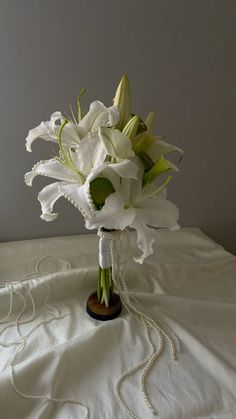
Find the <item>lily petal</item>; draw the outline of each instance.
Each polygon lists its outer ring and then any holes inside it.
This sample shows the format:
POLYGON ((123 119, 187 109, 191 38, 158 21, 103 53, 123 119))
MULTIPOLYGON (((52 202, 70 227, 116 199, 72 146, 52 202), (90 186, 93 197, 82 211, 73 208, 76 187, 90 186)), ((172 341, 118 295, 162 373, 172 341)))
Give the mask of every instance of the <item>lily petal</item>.
POLYGON ((93 203, 90 196, 89 189, 89 185, 87 181, 84 185, 80 186, 77 184, 59 184, 58 188, 63 197, 65 198, 80 211, 82 215, 86 218, 90 218, 92 217, 95 210, 93 203))
POLYGON ((59 182, 56 182, 51 184, 44 187, 38 195, 38 199, 41 205, 42 213, 40 217, 42 219, 45 221, 52 221, 58 217, 58 213, 53 213, 53 207, 55 203, 62 195, 62 193, 58 190, 59 182))
POLYGON ((101 165, 94 168, 88 176, 86 180, 89 183, 97 177, 104 177, 108 179, 112 184, 115 190, 118 191, 121 186, 121 179, 137 179, 137 173, 138 169, 135 163, 128 160, 125 160, 121 162, 116 164, 110 164, 109 162, 105 162, 101 165))
POLYGON ((58 216, 60 214, 56 213, 43 213, 45 214, 41 214, 40 218, 45 221, 48 222, 54 221, 58 216))
POLYGON ((100 127, 98 131, 101 140, 108 155, 114 158, 122 159, 126 159, 134 156, 134 153, 132 149, 132 144, 130 140, 123 134, 118 130, 116 129, 106 128, 102 128, 100 127))
POLYGON ((157 196, 142 202, 139 204, 139 208, 137 210, 138 213, 142 214, 143 221, 147 224, 156 227, 163 227, 168 228, 172 230, 175 230, 179 228, 178 224, 179 212, 178 208, 171 202, 163 197, 157 195, 157 196))
POLYGON ((113 170, 117 173, 118 173, 120 177, 125 178, 137 179, 137 174, 139 169, 137 165, 133 162, 127 159, 115 164, 108 164, 108 168, 113 170))
MULTIPOLYGON (((46 141, 50 141, 58 143, 58 134, 59 130, 64 118, 60 111, 52 113, 50 121, 42 122, 36 127, 30 130, 26 139, 26 148, 28 152, 32 151, 31 147, 33 142, 38 138, 41 138, 46 141)), ((69 147, 74 146, 78 146, 79 142, 81 138, 79 128, 73 123, 69 121, 63 130, 62 135, 62 143, 69 147)))
POLYGON ((133 228, 137 231, 137 244, 138 248, 142 251, 142 253, 140 257, 135 257, 134 260, 138 263, 142 264, 144 262, 145 258, 152 254, 153 252, 153 243, 156 241, 157 237, 157 232, 153 229, 147 226, 145 222, 144 223, 143 218, 141 215, 137 214, 131 226, 133 228))
POLYGON ((98 228, 102 226, 108 229, 115 229, 122 230, 131 224, 135 216, 135 211, 133 208, 125 209, 124 206, 124 198, 119 192, 115 192, 106 199, 105 204, 101 210, 96 212, 92 219, 86 219, 86 225, 85 223, 86 228, 90 229, 94 229, 98 228))
POLYGON ((105 162, 93 168, 90 173, 87 177, 86 182, 89 183, 97 177, 105 177, 112 182, 113 185, 116 190, 119 189, 121 178, 125 179, 126 178, 137 179, 137 173, 138 169, 137 165, 129 160, 125 160, 115 164, 110 164, 109 162, 105 162))
POLYGON ((81 120, 79 124, 79 128, 84 137, 87 133, 91 131, 95 131, 98 127, 103 126, 103 127, 108 126, 106 127, 114 126, 119 120, 119 112, 116 106, 112 106, 108 109, 101 101, 95 101, 91 103, 89 111, 81 120))
POLYGON ((91 171, 86 180, 86 183, 90 184, 91 181, 98 177, 104 177, 108 179, 112 184, 115 190, 118 191, 121 185, 121 178, 125 179, 126 178, 131 178, 136 179, 138 167, 132 162, 128 160, 125 160, 121 162, 116 164, 110 164, 109 162, 105 162, 99 166, 96 167, 91 171))
POLYGON ((38 138, 42 138, 47 141, 55 141, 50 138, 48 134, 48 130, 45 122, 42 122, 41 124, 34 128, 30 130, 27 137, 26 138, 26 149, 28 152, 32 152, 31 146, 34 141, 38 138))
POLYGON ((57 111, 52 114, 51 117, 50 121, 45 122, 41 122, 41 124, 34 128, 30 130, 27 137, 26 138, 26 148, 28 152, 32 152, 31 146, 34 141, 38 138, 42 138, 46 141, 50 141, 57 142, 57 136, 55 130, 56 126, 56 122, 57 120, 61 121, 63 118, 61 112, 57 111))
POLYGON ((80 184, 80 179, 78 175, 74 172, 68 168, 67 168, 55 158, 53 158, 53 159, 41 161, 34 165, 31 171, 25 174, 25 182, 28 186, 32 186, 33 181, 36 176, 41 175, 59 180, 70 182, 79 182, 80 184))
POLYGON ((148 154, 152 159, 154 161, 158 160, 161 156, 161 155, 165 155, 172 152, 177 151, 182 157, 184 153, 182 149, 176 146, 170 144, 165 141, 164 141, 162 137, 156 137, 152 136, 153 141, 151 143, 149 147, 147 152, 148 154))
MULTIPOLYGON (((62 144, 68 147, 78 147, 79 144, 82 139, 82 134, 79 128, 79 126, 70 121, 68 121, 67 125, 63 128, 62 135, 62 144)), ((60 128, 60 126, 56 128, 57 136, 60 128)), ((64 122, 64 117, 63 120, 64 122)))
POLYGON ((105 161, 106 155, 106 151, 97 133, 91 133, 84 138, 79 145, 79 147, 73 152, 71 152, 71 156, 76 166, 82 172, 87 176, 91 171, 92 168, 101 165, 105 161))

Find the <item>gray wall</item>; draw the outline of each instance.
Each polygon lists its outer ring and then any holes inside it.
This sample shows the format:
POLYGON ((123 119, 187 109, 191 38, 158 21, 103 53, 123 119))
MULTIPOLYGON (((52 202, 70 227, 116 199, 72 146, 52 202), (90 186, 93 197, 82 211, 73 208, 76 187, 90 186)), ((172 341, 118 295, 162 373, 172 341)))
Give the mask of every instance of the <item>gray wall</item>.
POLYGON ((88 93, 83 103, 87 106, 94 99, 100 99, 109 106, 121 74, 128 73, 133 91, 133 110, 144 115, 149 108, 158 109, 158 133, 168 136, 168 140, 184 148, 185 154, 182 170, 170 187, 169 196, 181 209, 181 225, 186 226, 198 226, 232 252, 236 252, 236 234, 235 163, 236 147, 235 128, 236 66, 234 53, 236 44, 235 27, 235 1, 221 0, 24 0, 0 0, 0 139, 1 143, 0 162, 0 240, 5 241, 59 235, 84 233, 83 219, 69 203, 62 201, 56 206, 60 213, 59 219, 52 223, 45 223, 39 218, 40 209, 36 196, 45 181, 37 179, 32 190, 24 185, 23 175, 39 159, 48 158, 49 148, 43 141, 35 143, 32 155, 25 151, 25 140, 28 130, 49 117, 54 110, 68 110, 69 103, 73 103, 81 87, 87 87, 88 93))

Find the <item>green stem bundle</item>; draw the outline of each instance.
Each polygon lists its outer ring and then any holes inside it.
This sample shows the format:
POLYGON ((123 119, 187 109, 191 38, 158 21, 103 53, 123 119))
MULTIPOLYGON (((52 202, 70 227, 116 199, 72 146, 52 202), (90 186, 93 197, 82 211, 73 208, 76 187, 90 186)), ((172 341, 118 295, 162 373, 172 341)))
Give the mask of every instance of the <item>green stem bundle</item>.
POLYGON ((113 293, 112 269, 111 267, 107 268, 102 268, 99 266, 98 270, 97 291, 97 298, 98 300, 102 305, 104 302, 106 307, 109 307, 109 303, 113 293))

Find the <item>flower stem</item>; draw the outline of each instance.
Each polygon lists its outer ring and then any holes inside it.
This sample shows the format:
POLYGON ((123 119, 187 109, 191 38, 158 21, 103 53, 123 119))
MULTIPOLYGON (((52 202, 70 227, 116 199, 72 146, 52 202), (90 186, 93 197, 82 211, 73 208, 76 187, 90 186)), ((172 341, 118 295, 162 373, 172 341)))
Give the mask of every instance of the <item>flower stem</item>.
POLYGON ((97 286, 97 298, 99 302, 101 299, 101 268, 99 265, 98 271, 97 286))
POLYGON ((102 269, 101 271, 101 275, 102 291, 102 301, 104 298, 104 301, 107 308, 109 305, 109 300, 107 291, 106 274, 106 269, 102 269))
POLYGON ((111 267, 109 268, 101 268, 100 265, 98 269, 97 286, 97 298, 101 305, 105 302, 106 307, 110 306, 109 305, 110 300, 112 296, 113 290, 113 285, 111 267))
POLYGON ((109 304, 110 298, 110 276, 109 272, 110 270, 108 267, 105 271, 107 272, 105 272, 106 278, 106 287, 108 300, 108 304, 109 304))

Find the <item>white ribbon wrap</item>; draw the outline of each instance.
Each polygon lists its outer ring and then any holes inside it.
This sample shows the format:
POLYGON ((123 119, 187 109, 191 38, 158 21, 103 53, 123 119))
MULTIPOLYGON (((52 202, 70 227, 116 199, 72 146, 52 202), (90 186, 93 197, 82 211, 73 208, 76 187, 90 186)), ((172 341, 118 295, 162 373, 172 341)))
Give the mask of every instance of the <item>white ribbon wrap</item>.
POLYGON ((111 244, 121 236, 122 232, 118 230, 108 231, 104 231, 100 229, 99 228, 98 233, 97 233, 100 239, 99 242, 99 264, 102 269, 106 269, 111 267, 112 265, 111 248, 111 244))
POLYGON ((111 257, 110 250, 111 238, 106 236, 101 236, 99 242, 99 264, 102 269, 106 269, 111 267, 111 257))

